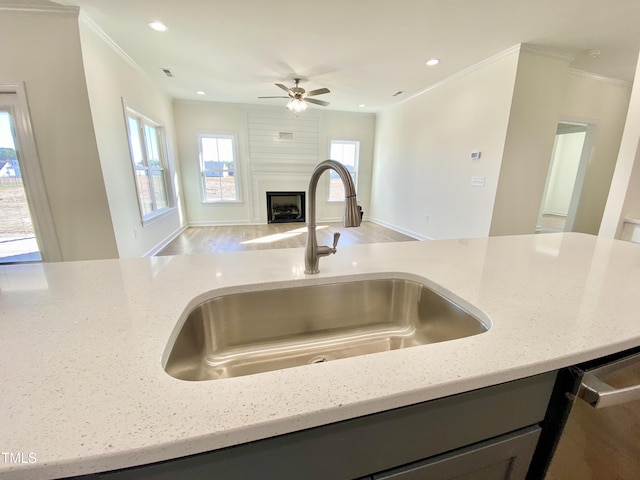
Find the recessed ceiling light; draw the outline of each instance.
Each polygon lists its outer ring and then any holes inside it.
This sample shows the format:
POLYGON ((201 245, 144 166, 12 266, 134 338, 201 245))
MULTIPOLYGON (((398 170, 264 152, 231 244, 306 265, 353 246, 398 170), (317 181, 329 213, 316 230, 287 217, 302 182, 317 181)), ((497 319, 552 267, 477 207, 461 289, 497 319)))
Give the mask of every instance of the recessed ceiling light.
POLYGON ((149 27, 154 30, 160 32, 164 32, 168 30, 168 27, 163 23, 159 21, 150 21, 148 24, 149 27))
POLYGON ((434 66, 438 64, 439 64, 440 60, 435 58, 431 59, 426 62, 426 65, 430 66, 434 66))
POLYGON ((364 104, 359 104, 358 107, 363 108, 367 106, 364 104))
POLYGON ((205 95, 205 92, 201 90, 199 90, 195 92, 197 93, 195 94, 200 95, 205 95))

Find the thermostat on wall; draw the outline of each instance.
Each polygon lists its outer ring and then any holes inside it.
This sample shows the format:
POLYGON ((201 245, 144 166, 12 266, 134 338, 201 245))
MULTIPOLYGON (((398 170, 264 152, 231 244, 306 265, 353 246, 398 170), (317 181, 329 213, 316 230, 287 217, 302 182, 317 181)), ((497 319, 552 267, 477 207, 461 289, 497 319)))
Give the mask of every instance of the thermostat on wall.
POLYGON ((476 151, 471 153, 471 159, 479 159, 481 157, 481 153, 480 151, 476 151))

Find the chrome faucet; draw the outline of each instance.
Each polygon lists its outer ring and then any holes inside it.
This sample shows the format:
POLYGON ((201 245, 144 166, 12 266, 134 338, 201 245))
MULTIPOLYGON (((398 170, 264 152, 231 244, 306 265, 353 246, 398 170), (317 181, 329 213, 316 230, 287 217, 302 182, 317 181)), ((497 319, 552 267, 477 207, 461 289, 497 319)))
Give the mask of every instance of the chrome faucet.
POLYGON ((361 215, 357 203, 355 187, 350 174, 344 165, 334 160, 325 160, 316 166, 311 176, 308 189, 308 195, 309 199, 308 208, 308 233, 305 254, 305 274, 315 274, 319 273, 319 258, 336 253, 340 234, 339 232, 334 233, 333 246, 318 246, 316 234, 316 188, 320 177, 325 170, 332 169, 337 172, 344 185, 345 195, 345 210, 343 218, 343 225, 346 227, 358 227, 361 222, 361 215))

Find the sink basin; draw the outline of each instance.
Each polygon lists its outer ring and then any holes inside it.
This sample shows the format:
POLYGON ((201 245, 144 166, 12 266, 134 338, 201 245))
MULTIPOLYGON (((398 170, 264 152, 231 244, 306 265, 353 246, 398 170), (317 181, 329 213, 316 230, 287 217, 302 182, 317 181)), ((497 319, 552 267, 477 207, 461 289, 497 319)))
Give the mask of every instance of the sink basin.
POLYGON ((490 321, 475 315, 421 283, 401 278, 386 278, 254 291, 222 295, 208 300, 189 311, 172 345, 168 345, 169 352, 165 367, 167 373, 178 379, 196 381, 229 378, 349 357, 446 341, 487 332, 490 321))

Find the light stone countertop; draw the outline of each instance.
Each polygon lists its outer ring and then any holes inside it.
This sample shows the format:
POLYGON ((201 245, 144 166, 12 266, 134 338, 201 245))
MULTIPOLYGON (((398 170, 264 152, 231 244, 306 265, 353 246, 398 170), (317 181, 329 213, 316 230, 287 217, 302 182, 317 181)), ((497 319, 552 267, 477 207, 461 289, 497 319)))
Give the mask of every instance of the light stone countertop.
POLYGON ((339 248, 338 254, 321 259, 319 275, 305 276, 302 248, 219 254, 9 266, 0 267, 0 478, 52 478, 123 468, 198 453, 484 387, 575 364, 640 345, 640 245, 579 234, 548 234, 510 237, 363 245, 339 248), (391 276, 420 277, 441 292, 449 293, 487 314, 493 326, 486 333, 457 340, 223 380, 188 382, 171 377, 161 368, 168 341, 185 309, 220 293, 267 287, 329 282, 334 278, 391 276), (22 454, 22 463, 12 463, 5 453, 22 454))

